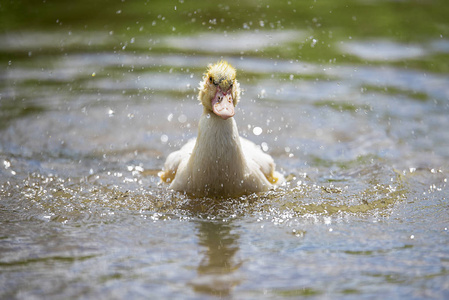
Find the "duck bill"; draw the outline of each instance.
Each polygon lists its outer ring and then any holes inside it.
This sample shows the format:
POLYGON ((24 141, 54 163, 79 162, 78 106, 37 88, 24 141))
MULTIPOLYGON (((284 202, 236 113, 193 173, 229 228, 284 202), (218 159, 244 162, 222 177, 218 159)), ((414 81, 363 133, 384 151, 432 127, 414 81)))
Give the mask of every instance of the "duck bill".
POLYGON ((224 92, 219 88, 218 88, 214 98, 213 99, 211 103, 212 104, 213 112, 218 116, 225 120, 229 118, 234 116, 235 113, 234 108, 233 100, 232 96, 230 92, 224 92))

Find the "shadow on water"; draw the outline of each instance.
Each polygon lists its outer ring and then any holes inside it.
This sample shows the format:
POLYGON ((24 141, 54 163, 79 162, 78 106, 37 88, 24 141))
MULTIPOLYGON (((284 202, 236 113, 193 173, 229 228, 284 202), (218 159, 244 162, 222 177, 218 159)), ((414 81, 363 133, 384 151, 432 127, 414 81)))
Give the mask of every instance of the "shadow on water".
POLYGON ((191 285, 196 292, 211 294, 222 297, 230 295, 233 287, 240 284, 243 279, 236 274, 243 262, 236 260, 235 255, 239 250, 239 234, 234 232, 235 227, 232 221, 225 223, 221 221, 196 221, 198 243, 203 249, 201 252, 201 261, 197 268, 197 277, 190 282, 191 285))
MULTIPOLYGON (((331 180, 323 178, 319 184, 314 178, 303 176, 301 181, 294 175, 289 176, 287 185, 269 192, 241 197, 237 199, 192 199, 181 197, 185 200, 175 206, 178 214, 188 215, 195 224, 198 243, 201 247, 201 259, 196 270, 196 277, 188 283, 195 292, 223 297, 231 295, 234 289, 243 284, 246 280, 239 270, 246 265, 245 259, 240 261, 238 253, 241 246, 238 221, 242 219, 265 220, 277 226, 293 225, 293 235, 303 238, 307 231, 299 229, 304 222, 325 223, 331 218, 336 221, 354 217, 358 218, 379 219, 388 218, 396 205, 406 199, 409 192, 407 187, 412 174, 406 174, 371 164, 367 169, 363 169, 351 174, 341 174, 340 178, 331 180), (363 187, 351 182, 355 176, 359 182, 364 176, 369 182, 363 187), (387 175, 389 179, 386 183, 379 181, 387 175), (375 179, 374 174, 378 174, 379 178, 375 179)), ((307 296, 321 294, 322 290, 307 287, 296 290, 278 290, 273 293, 285 296, 307 296)))

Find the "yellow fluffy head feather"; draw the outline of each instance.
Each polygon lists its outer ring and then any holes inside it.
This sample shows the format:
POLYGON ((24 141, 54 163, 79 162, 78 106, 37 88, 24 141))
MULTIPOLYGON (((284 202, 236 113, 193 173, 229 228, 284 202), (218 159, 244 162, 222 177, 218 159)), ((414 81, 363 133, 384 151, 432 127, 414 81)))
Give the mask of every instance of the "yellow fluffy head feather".
POLYGON ((208 70, 206 75, 208 76, 210 81, 214 81, 212 82, 216 85, 220 85, 223 89, 231 85, 235 81, 236 75, 236 70, 229 64, 225 61, 221 61, 209 66, 208 70))
POLYGON ((240 95, 240 91, 239 84, 236 79, 236 69, 225 61, 222 60, 214 64, 209 65, 207 71, 204 75, 203 80, 200 84, 200 92, 198 97, 201 102, 206 108, 210 108, 210 101, 215 94, 216 88, 218 86, 225 91, 232 87, 232 94, 233 98, 234 106, 236 106, 239 100, 240 95))

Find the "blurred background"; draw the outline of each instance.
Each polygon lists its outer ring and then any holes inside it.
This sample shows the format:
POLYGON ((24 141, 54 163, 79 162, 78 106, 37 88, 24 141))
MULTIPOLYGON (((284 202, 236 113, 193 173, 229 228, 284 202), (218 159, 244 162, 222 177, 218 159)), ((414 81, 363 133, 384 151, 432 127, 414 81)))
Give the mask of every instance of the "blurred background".
POLYGON ((291 297, 330 298, 449 298, 449 216, 447 180, 449 155, 449 4, 440 0, 402 1, 376 0, 237 1, 227 2, 98 0, 94 1, 2 1, 0 5, 0 298, 216 298, 287 298, 291 297), (191 198, 171 191, 157 177, 168 154, 196 135, 201 109, 196 98, 198 84, 209 63, 225 58, 236 68, 243 95, 235 116, 241 135, 253 141, 273 157, 288 182, 276 191, 223 201, 191 198))

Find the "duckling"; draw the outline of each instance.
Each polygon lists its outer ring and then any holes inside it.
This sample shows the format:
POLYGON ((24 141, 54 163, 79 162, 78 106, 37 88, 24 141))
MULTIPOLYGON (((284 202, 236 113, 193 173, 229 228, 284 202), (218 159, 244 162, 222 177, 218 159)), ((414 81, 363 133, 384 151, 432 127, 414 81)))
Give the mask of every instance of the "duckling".
POLYGON ((275 164, 273 158, 264 152, 252 142, 239 136, 237 125, 234 118, 236 106, 240 99, 241 90, 236 77, 236 70, 224 60, 209 66, 200 84, 198 99, 203 107, 203 112, 199 122, 197 138, 189 141, 179 150, 172 153, 167 157, 163 171, 158 174, 163 181, 169 183, 171 189, 196 197, 230 198, 266 191, 283 182, 283 176, 275 170, 275 164))

